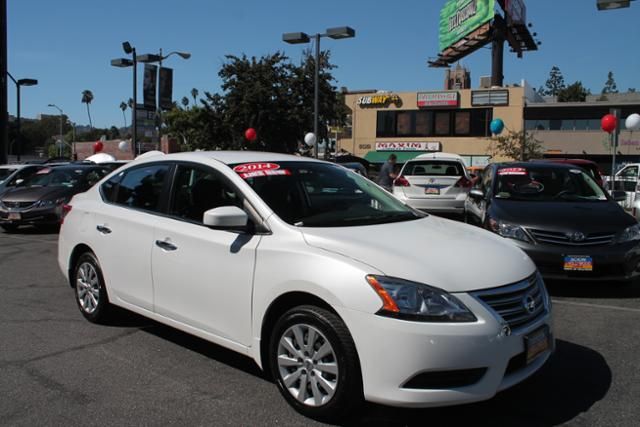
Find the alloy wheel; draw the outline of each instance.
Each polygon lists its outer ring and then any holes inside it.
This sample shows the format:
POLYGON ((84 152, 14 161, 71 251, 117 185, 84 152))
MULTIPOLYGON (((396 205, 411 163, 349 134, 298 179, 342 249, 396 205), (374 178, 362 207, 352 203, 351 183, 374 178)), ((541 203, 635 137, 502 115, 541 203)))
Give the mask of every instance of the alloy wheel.
POLYGON ((98 307, 100 299, 100 286, 98 274, 94 266, 88 262, 84 262, 78 267, 76 277, 76 293, 79 304, 83 311, 88 314, 92 314, 98 307))

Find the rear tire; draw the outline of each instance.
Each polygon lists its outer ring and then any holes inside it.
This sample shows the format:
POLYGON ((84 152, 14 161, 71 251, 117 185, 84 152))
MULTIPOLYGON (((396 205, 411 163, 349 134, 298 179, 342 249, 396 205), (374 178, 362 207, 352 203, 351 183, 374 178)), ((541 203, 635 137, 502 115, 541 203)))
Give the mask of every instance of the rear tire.
POLYGON ((336 420, 358 407, 363 401, 362 381, 359 360, 353 340, 344 322, 335 314, 325 309, 313 306, 300 306, 288 311, 277 321, 271 336, 269 348, 269 365, 281 394, 296 411, 308 417, 324 420, 336 420))
POLYGON ((17 225, 11 224, 5 224, 0 226, 2 227, 2 228, 5 232, 10 233, 17 231, 18 227, 17 225))
POLYGON ((112 307, 109 302, 101 269, 98 261, 94 254, 90 252, 86 252, 79 257, 73 270, 73 285, 76 302, 83 316, 92 323, 103 323, 107 321, 112 307))

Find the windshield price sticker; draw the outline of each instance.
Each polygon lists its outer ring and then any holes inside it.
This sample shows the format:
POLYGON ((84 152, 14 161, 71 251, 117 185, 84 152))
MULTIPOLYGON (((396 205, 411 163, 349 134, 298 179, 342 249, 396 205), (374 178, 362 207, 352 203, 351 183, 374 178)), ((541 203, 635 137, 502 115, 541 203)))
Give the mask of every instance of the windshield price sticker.
POLYGON ((240 173, 239 174, 241 178, 246 179, 259 177, 272 176, 286 176, 291 175, 290 171, 286 169, 278 169, 276 170, 260 170, 248 172, 240 173))
POLYGON ((51 172, 51 169, 49 168, 43 168, 36 172, 37 175, 42 175, 47 174, 51 172))
POLYGON ((527 175, 527 170, 524 168, 503 168, 498 171, 498 175, 518 175, 520 176, 527 175))
POLYGON ((280 169, 280 165, 273 163, 248 163, 244 164, 238 165, 233 168, 234 172, 241 173, 255 172, 275 170, 280 169))

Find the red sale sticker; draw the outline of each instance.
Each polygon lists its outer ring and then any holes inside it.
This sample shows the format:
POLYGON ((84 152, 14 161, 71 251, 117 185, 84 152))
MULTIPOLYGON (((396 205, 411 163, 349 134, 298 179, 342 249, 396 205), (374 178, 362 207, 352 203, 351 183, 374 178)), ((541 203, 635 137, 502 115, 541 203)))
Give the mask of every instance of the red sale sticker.
POLYGON ((505 168, 501 169, 498 171, 498 175, 527 175, 527 170, 524 168, 519 168, 515 167, 517 168, 505 168))
POLYGON ((291 175, 290 171, 286 169, 278 169, 276 170, 260 170, 248 172, 240 173, 239 174, 241 178, 246 179, 259 177, 272 176, 286 176, 291 175))
POLYGON ((273 163, 247 163, 245 164, 238 165, 233 168, 233 170, 238 173, 244 173, 275 170, 280 169, 280 165, 273 163))

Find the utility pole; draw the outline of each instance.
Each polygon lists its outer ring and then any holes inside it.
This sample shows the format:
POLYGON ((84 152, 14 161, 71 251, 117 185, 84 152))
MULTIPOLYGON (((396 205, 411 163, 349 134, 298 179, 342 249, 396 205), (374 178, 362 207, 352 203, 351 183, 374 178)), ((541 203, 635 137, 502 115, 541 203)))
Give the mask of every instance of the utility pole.
POLYGON ((7 164, 8 134, 8 104, 7 81, 7 73, 8 69, 7 62, 7 9, 6 0, 0 0, 0 164, 7 164))

